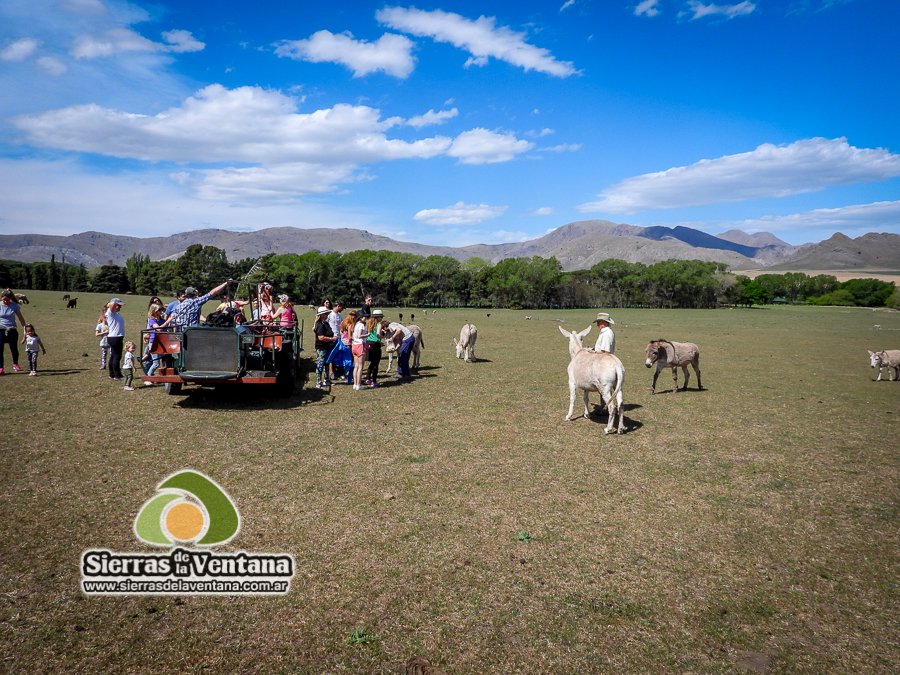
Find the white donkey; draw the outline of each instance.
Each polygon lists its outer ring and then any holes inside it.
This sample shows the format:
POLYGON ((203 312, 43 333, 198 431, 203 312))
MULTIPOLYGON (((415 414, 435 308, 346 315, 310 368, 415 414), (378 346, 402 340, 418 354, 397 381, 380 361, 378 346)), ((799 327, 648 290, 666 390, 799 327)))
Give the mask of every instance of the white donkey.
POLYGON ((618 422, 617 433, 624 434, 624 414, 623 403, 624 367, 619 358, 612 354, 596 352, 583 348, 582 339, 591 331, 591 326, 580 332, 569 332, 559 326, 560 332, 569 339, 570 362, 567 369, 569 381, 570 403, 566 421, 572 420, 577 390, 582 390, 584 403, 584 417, 589 418, 589 392, 599 392, 609 411, 608 423, 604 431, 608 435, 613 429, 615 418, 618 413, 618 422))
POLYGON ((475 352, 475 346, 477 339, 477 327, 473 324, 467 322, 461 329, 459 339, 454 338, 453 343, 456 349, 456 358, 460 359, 464 358, 466 362, 472 362, 476 361, 475 352))
POLYGON ((887 367, 890 380, 900 379, 900 350, 884 350, 877 352, 867 351, 870 358, 870 364, 872 368, 878 368, 878 376, 876 381, 881 381, 882 377, 882 369, 887 367))

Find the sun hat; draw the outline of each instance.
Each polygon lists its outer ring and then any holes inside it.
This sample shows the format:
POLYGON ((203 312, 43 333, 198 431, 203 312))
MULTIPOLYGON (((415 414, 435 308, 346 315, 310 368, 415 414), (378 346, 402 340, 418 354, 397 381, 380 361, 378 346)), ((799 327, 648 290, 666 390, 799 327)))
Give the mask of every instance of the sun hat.
POLYGON ((116 305, 124 306, 124 302, 120 299, 116 297, 115 297, 110 300, 108 304, 118 304, 116 305))
POLYGON ((615 323, 608 313, 601 312, 596 315, 595 323, 600 320, 604 321, 613 326, 615 323))
POLYGON ((286 294, 280 294, 278 297, 279 302, 286 302, 289 300, 289 296, 286 294))
POLYGON ((316 312, 316 316, 319 316, 323 314, 329 314, 331 310, 324 306, 319 306, 316 312))
POLYGON ((383 310, 379 310, 377 309, 372 311, 372 317, 380 318, 384 316, 383 310))

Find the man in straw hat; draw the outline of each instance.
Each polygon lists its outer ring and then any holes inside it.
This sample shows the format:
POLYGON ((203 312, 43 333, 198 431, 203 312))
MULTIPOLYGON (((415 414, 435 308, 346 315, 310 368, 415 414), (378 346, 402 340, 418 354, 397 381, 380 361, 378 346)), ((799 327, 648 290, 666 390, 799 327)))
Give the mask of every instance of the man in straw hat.
POLYGON ((594 351, 604 353, 615 354, 615 334, 611 327, 615 323, 608 313, 599 312, 595 321, 600 331, 594 347, 594 351))

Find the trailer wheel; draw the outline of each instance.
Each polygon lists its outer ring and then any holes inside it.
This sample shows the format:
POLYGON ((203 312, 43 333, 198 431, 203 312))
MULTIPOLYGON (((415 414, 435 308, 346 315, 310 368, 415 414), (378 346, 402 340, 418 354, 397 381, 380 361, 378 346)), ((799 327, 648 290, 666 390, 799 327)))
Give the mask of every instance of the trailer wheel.
POLYGON ((182 389, 182 383, 165 382, 165 390, 166 394, 171 395, 177 395, 181 393, 182 389))

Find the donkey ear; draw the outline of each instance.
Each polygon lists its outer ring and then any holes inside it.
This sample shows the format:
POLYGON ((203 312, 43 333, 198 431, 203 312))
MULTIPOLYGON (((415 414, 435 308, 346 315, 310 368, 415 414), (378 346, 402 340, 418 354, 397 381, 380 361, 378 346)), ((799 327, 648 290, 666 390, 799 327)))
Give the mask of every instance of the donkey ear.
POLYGON ((584 338, 591 330, 593 325, 589 325, 587 328, 582 331, 578 333, 579 337, 584 338))
POLYGON ((571 333, 562 328, 562 326, 558 326, 560 332, 567 338, 571 336, 571 333))

